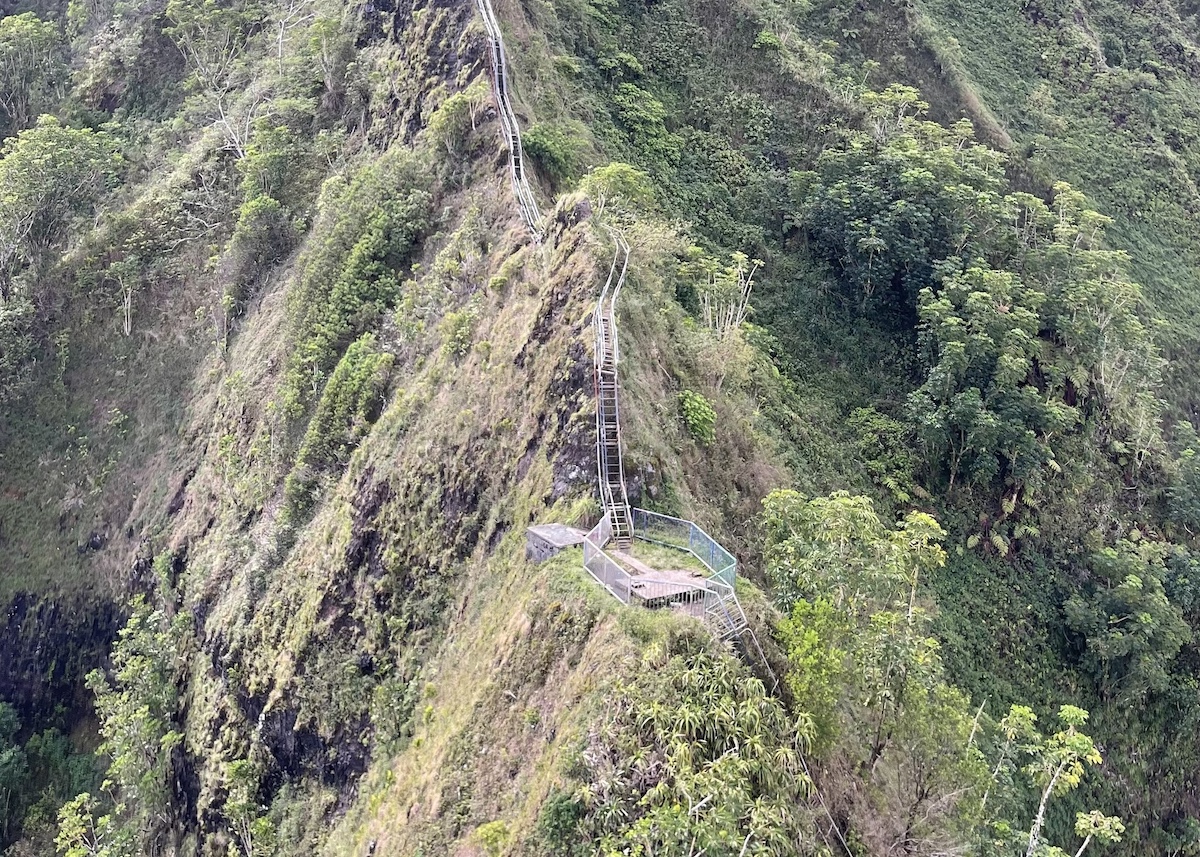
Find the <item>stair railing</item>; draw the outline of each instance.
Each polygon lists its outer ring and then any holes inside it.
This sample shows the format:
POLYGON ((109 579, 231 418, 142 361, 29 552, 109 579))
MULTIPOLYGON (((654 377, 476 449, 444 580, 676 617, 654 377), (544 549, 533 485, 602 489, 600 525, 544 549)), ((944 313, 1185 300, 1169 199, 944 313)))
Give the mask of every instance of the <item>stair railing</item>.
POLYGON ((501 29, 490 0, 475 0, 488 36, 493 73, 492 80, 498 114, 510 153, 510 170, 512 183, 521 216, 536 240, 540 240, 543 217, 526 174, 524 154, 519 123, 512 107, 508 67, 501 29))
POLYGON ((632 519, 623 472, 623 445, 620 422, 618 375, 619 341, 616 323, 616 301, 626 280, 630 251, 629 245, 618 231, 610 230, 616 246, 609 274, 600 294, 594 316, 597 467, 599 487, 604 511, 611 515, 615 537, 619 545, 626 546, 632 541, 632 519))

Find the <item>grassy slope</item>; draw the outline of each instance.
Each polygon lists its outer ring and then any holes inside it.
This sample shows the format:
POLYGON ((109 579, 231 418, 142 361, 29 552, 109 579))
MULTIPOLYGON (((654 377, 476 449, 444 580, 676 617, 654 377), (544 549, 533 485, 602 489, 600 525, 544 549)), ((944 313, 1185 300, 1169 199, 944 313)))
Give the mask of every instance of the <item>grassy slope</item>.
MULTIPOLYGON (((56 535, 24 543, 29 563, 19 586, 77 585, 102 565, 127 571, 143 536, 185 558, 181 602, 198 616, 198 654, 189 665, 188 744, 199 778, 198 813, 219 807, 221 761, 257 753, 280 764, 276 776, 309 795, 310 818, 272 787, 291 849, 299 852, 330 812, 353 807, 328 846, 336 854, 373 839, 403 854, 423 843, 436 853, 466 846, 476 825, 503 817, 522 837, 602 691, 604 671, 634 652, 626 624, 582 592, 571 560, 533 570, 520 561, 520 530, 565 488, 590 492, 587 316, 608 252, 586 228, 569 231, 558 249, 529 254, 509 207, 500 144, 483 124, 477 170, 466 188, 442 200, 450 213, 426 245, 417 291, 443 289, 444 264, 479 237, 454 238, 472 204, 481 211, 483 244, 438 315, 473 305, 477 319, 465 355, 447 353, 436 318, 411 342, 390 331, 401 357, 385 412, 293 545, 280 552, 274 533, 281 471, 238 463, 219 450, 228 435, 244 453, 259 434, 286 358, 283 297, 290 262, 276 273, 223 354, 207 351, 206 330, 186 324, 194 308, 164 292, 153 305, 174 307, 124 371, 118 357, 71 362, 65 398, 47 397, 42 427, 18 427, 12 457, 28 463, 62 439, 46 430, 86 415, 89 437, 103 437, 108 402, 135 416, 137 448, 115 431, 106 445, 131 450, 67 528, 56 527, 56 502, 88 477, 82 468, 59 485, 31 465, 6 468, 5 517, 22 531, 56 535), (72 553, 95 521, 133 536, 91 558, 72 553), (338 793, 335 780, 371 770, 357 797, 338 793), (168 522, 163 511, 187 476, 181 511, 168 522), (547 668, 518 686, 526 657, 547 668), (508 284, 490 290, 488 280, 503 271, 508 284), (515 780, 523 797, 499 798, 515 780)), ((773 486, 793 482, 808 490, 871 489, 842 420, 858 404, 897 405, 907 382, 905 349, 836 315, 816 316, 821 277, 784 253, 773 259, 756 300, 785 374, 758 354, 741 382, 715 392, 681 308, 670 300, 680 239, 658 226, 644 233, 622 309, 630 467, 651 504, 695 517, 746 555, 758 498, 773 486), (703 449, 685 435, 674 402, 682 387, 711 395, 718 411, 717 446, 703 449)), ((750 50, 760 21, 712 10, 687 51, 675 50, 669 21, 631 15, 629 27, 568 44, 549 7, 532 7, 530 22, 505 3, 530 123, 578 115, 610 156, 635 157, 592 88, 594 43, 642 47, 664 104, 686 123, 710 115, 733 140, 745 131, 700 95, 729 83, 778 109, 773 143, 804 148, 803 131, 838 113, 809 85, 750 50), (578 52, 586 79, 561 74, 561 57, 578 52)), ((1061 689, 1060 656, 1052 573, 1025 580, 1021 569, 993 567, 937 581, 943 603, 970 606, 946 612, 943 623, 954 671, 978 695, 1052 705, 1061 689), (1037 594, 1015 628, 1006 610, 1033 586, 1037 594)), ((993 75, 982 100, 1020 143, 1046 131, 1012 121, 1024 97, 1016 56, 1041 44, 1031 37, 994 63, 979 59, 1001 51, 980 34, 976 50, 963 52, 963 81, 993 75)), ((711 201, 697 185, 667 206, 719 247, 721 222, 709 212, 753 210, 753 187, 711 201)), ((930 5, 930 21, 964 19, 1018 30, 1008 11, 930 5)), ((426 98, 437 75, 423 67, 412 74, 405 105, 426 98)), ((1190 301, 1184 280, 1157 282, 1142 274, 1163 301, 1190 301)), ((953 114, 970 90, 928 75, 945 88, 938 106, 953 114)), ((101 354, 112 333, 84 331, 76 354, 101 354)), ((927 46, 907 59, 915 68, 937 52, 927 46)), ((446 54, 414 42, 405 56, 446 54)), ((1080 185, 1088 189, 1088 163, 1079 160, 1080 185)), ((696 169, 720 175, 721 160, 696 169)), ((1179 342, 1191 335, 1179 320, 1179 342)))
MULTIPOLYGON (((481 823, 506 818, 516 837, 529 836, 541 801, 600 705, 604 684, 626 674, 635 649, 627 636, 599 617, 615 609, 591 594, 574 554, 543 570, 523 562, 523 526, 547 516, 546 504, 566 486, 586 494, 591 481, 587 315, 599 276, 598 249, 586 224, 551 237, 543 250, 517 249, 522 237, 496 185, 490 182, 467 193, 455 210, 498 204, 484 234, 499 238, 472 280, 479 311, 470 349, 460 358, 442 348, 443 333, 433 327, 398 373, 392 401, 287 556, 273 555, 270 514, 245 531, 238 527, 239 515, 219 499, 222 474, 210 457, 200 468, 173 538, 188 547, 184 605, 203 618, 200 645, 220 654, 215 668, 198 663, 190 684, 189 745, 201 768, 200 808, 218 798, 220 760, 264 753, 309 771, 310 800, 326 811, 346 804, 322 797, 313 756, 285 761, 267 723, 284 722, 336 759, 359 757, 375 745, 370 771, 346 819, 327 841, 331 853, 348 853, 369 839, 403 854, 422 846, 443 854, 481 823), (501 267, 509 273, 503 290, 482 288, 501 267), (213 525, 213 504, 226 507, 213 525)), ((231 355, 232 366, 263 364, 253 320, 231 355)), ((355 762, 329 779, 345 789, 360 768, 355 762)), ((560 501, 550 518, 572 514, 560 501)))
MULTIPOLYGON (((282 536, 280 488, 299 429, 281 422, 273 409, 289 356, 287 297, 307 248, 303 246, 260 283, 226 344, 212 343, 212 303, 222 292, 206 245, 188 243, 173 261, 179 275, 136 297, 134 338, 113 334, 118 318, 108 295, 92 294, 70 307, 71 355, 61 386, 46 385, 34 413, 5 428, 4 534, 20 547, 21 565, 4 568, 0 597, 22 588, 48 595, 93 584, 150 586, 150 559, 169 556, 158 593, 196 619, 184 666, 185 801, 192 836, 217 846, 224 762, 249 757, 262 766, 285 853, 310 853, 332 815, 354 807, 330 849, 369 836, 399 842, 431 841, 441 851, 493 816, 509 817, 517 838, 529 835, 539 802, 599 706, 603 686, 637 666, 631 627, 643 645, 684 621, 630 616, 593 597, 574 558, 537 570, 521 561, 523 526, 535 520, 574 515, 563 498, 590 494, 592 478, 588 316, 609 252, 586 225, 557 229, 544 246, 532 249, 512 211, 500 140, 485 122, 439 195, 437 220, 402 296, 406 309, 385 323, 380 337, 397 357, 385 410, 311 515, 282 536), (502 723, 510 751, 484 758, 472 774, 461 768, 468 743, 502 723), (527 804, 496 803, 500 783, 513 775, 531 785, 527 804), (439 792, 429 810, 405 825, 406 801, 426 787, 439 792), (56 520, 60 498, 83 490, 66 523, 56 520), (101 550, 76 553, 94 529, 108 537, 101 550), (372 777, 355 802, 355 778, 369 767, 372 777), (64 462, 52 479, 39 461, 64 462), (396 775, 416 767, 425 779, 396 775)), ((725 421, 718 450, 702 450, 686 437, 673 406, 676 379, 662 375, 649 352, 685 373, 696 371, 678 343, 683 317, 644 251, 629 284, 634 306, 668 310, 630 328, 630 398, 640 416, 631 432, 632 459, 671 473, 674 509, 698 515, 718 533, 749 541, 741 525, 761 494, 784 479, 762 430, 736 418, 747 402, 717 397, 725 421), (738 468, 721 467, 727 449, 737 453, 738 468)), ((416 130, 444 94, 482 73, 471 3, 460 3, 405 20, 397 46, 368 45, 359 60, 403 71, 378 103, 371 147, 351 139, 338 170, 370 168, 398 129, 416 130)), ((222 169, 210 135, 198 135, 186 156, 136 173, 116 208, 186 183, 199 168, 222 169)), ((62 293, 69 293, 73 260, 64 267, 62 293)))

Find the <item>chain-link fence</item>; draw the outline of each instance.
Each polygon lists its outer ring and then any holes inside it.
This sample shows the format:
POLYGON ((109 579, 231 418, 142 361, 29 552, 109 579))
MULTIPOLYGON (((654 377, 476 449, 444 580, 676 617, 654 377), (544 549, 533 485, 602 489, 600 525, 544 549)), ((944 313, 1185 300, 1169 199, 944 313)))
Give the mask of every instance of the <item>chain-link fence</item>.
POLYGON ((732 589, 736 576, 736 561, 733 556, 702 529, 693 522, 640 509, 632 509, 635 537, 689 552, 702 562, 710 571, 712 579, 721 582, 732 589))

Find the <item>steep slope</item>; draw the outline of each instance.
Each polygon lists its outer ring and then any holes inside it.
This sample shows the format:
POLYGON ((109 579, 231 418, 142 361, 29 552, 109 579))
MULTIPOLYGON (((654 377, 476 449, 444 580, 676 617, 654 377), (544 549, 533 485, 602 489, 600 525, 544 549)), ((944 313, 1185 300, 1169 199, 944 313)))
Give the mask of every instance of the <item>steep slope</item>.
MULTIPOLYGON (((484 822, 505 819, 517 840, 534 840, 539 810, 618 683, 644 668, 627 626, 660 663, 707 646, 685 620, 615 620, 614 608, 591 595, 577 559, 540 571, 522 562, 524 525, 549 515, 578 518, 594 480, 589 319, 606 257, 582 200, 560 206, 535 244, 523 227, 504 176, 505 142, 484 96, 487 52, 473 4, 462 2, 374 13, 296 42, 290 62, 315 61, 324 93, 317 105, 287 102, 287 84, 268 75, 274 56, 244 59, 250 90, 226 107, 201 77, 183 116, 203 116, 212 100, 256 123, 248 146, 222 118, 192 136, 182 161, 156 164, 130 180, 112 214, 53 270, 62 305, 55 322, 72 335, 41 411, 16 410, 6 425, 8 451, 63 442, 51 433, 72 410, 119 425, 75 444, 89 453, 62 465, 60 481, 94 486, 70 508, 72 526, 52 525, 53 500, 64 488, 32 467, 6 467, 10 525, 30 564, 5 569, 7 591, 62 604, 103 569, 107 586, 74 610, 96 615, 100 600, 145 591, 158 612, 134 613, 125 644, 175 652, 149 679, 176 702, 150 707, 163 749, 133 763, 122 755, 143 683, 130 692, 127 654, 118 651, 114 695, 103 697, 110 752, 145 778, 126 821, 155 852, 213 853, 227 847, 262 848, 267 837, 281 853, 349 852, 371 838, 392 853, 411 853, 424 840, 447 850, 484 822), (358 93, 344 80, 351 32, 358 33, 357 62, 390 74, 394 84, 358 93), (128 283, 137 342, 110 333, 109 289, 128 283), (336 106, 330 146, 319 154, 300 135, 307 122, 326 123, 336 106), (526 802, 497 802, 499 783, 529 783, 526 802), (106 457, 100 473, 90 460, 94 446, 106 457), (327 826, 351 809, 340 831, 327 826)), ((166 10, 187 59, 202 62, 206 25, 254 34, 253 10, 240 20, 194 21, 181 9, 166 10)), ((17 660, 21 672, 2 688, 34 730, 49 723, 24 687, 39 664, 17 660)), ((76 683, 113 633, 111 620, 74 643, 94 646, 82 666, 61 666, 76 683)), ((44 818, 27 818, 28 841, 48 845, 44 818)), ((134 30, 162 23, 143 12, 116 21, 134 30)), ((88 718, 83 704, 69 713, 67 728, 88 718)))
MULTIPOLYGON (((148 854, 1023 853, 1041 839, 1077 850, 1091 821, 1096 848, 1123 814, 1126 836, 1109 853, 1175 853, 1195 845, 1196 742, 1194 537, 1200 483, 1185 423, 1162 429, 1155 330, 1140 291, 1102 241, 1103 212, 1119 218, 1108 233, 1175 325, 1166 343, 1189 354, 1187 264, 1169 278, 1136 236, 1187 249, 1177 209, 1156 203, 1148 233, 1069 148, 1088 141, 1011 119, 1033 54, 995 58, 981 21, 1062 44, 1063 31, 1093 33, 1088 11, 1061 10, 1052 40, 1043 10, 758 2, 497 3, 508 59, 498 88, 495 36, 475 2, 172 2, 42 5, 0 39, 45 40, 21 116, 9 115, 0 186, 50 217, 0 265, 0 450, 0 597, 11 598, 0 695, 16 705, 22 728, 0 715, 0 739, 32 760, 0 831, 21 854, 47 853, 56 834, 106 855, 148 854), (782 684, 777 694, 687 617, 621 607, 602 595, 571 550, 542 567, 523 560, 524 527, 543 520, 590 524, 597 517, 592 312, 613 255, 608 226, 619 225, 633 252, 619 307, 624 478, 633 504, 697 520, 739 555, 742 597, 782 684), (978 23, 979 43, 958 67, 938 37, 939 20, 978 23), (1063 745, 1079 759, 1076 792, 1052 795, 1041 772, 1063 745), (45 161, 71 193, 38 197, 31 167, 45 161), (99 739, 111 786, 85 760, 99 739), (1065 175, 1098 202, 1052 184, 1065 175)), ((1147 160, 1127 180, 1151 180, 1157 149, 1131 132, 1105 150, 1108 164, 1133 145, 1147 160)), ((1191 400, 1182 380, 1169 386, 1176 412, 1191 400)))

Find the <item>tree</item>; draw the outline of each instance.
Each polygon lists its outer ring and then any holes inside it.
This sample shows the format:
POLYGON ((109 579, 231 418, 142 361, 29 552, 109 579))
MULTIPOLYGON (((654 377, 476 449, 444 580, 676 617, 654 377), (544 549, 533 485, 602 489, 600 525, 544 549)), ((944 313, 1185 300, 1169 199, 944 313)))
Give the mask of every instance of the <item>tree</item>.
POLYGON ((445 98, 430 117, 428 124, 429 132, 445 149, 448 156, 452 159, 458 158, 470 132, 475 129, 480 113, 490 96, 490 90, 486 79, 481 77, 476 79, 470 86, 445 98))
POLYGON ((704 323, 721 341, 735 336, 744 322, 750 309, 749 301, 755 274, 765 264, 759 259, 752 260, 743 252, 732 253, 729 265, 723 265, 715 258, 694 245, 688 251, 687 259, 680 267, 680 277, 698 282, 697 289, 704 323))
POLYGON ((910 512, 896 529, 887 528, 877 515, 869 498, 842 492, 811 499, 792 491, 776 491, 764 500, 767 570, 782 606, 788 611, 799 598, 826 597, 837 609, 860 622, 884 608, 901 608, 907 618, 917 618, 916 592, 921 570, 942 565, 946 556, 939 543, 945 534, 934 518, 922 512, 910 512))
POLYGON ((1048 472, 1057 472, 1054 438, 1082 434, 1113 453, 1118 465, 1135 469, 1160 447, 1158 386, 1161 364, 1139 288, 1124 276, 1128 256, 1102 247, 1108 219, 1089 208, 1083 195, 1064 183, 1055 184, 1050 203, 1027 193, 1005 193, 1004 156, 975 142, 969 122, 945 128, 922 118, 927 106, 910 87, 895 86, 863 96, 864 125, 821 154, 814 169, 793 176, 794 221, 864 311, 906 328, 916 314, 927 378, 909 401, 909 417, 921 439, 932 476, 1010 492, 1006 503, 1024 492, 1029 499, 1048 472))
POLYGON ((618 219, 654 208, 654 188, 649 178, 643 171, 622 162, 612 162, 588 172, 580 182, 580 190, 588 196, 594 206, 596 217, 600 218, 606 210, 611 210, 618 219))
POLYGON ((276 39, 276 54, 280 76, 284 74, 284 48, 288 33, 292 30, 313 20, 316 15, 314 0, 287 0, 279 6, 275 19, 276 39))
POLYGON ((975 142, 970 122, 963 121, 947 128, 921 118, 928 108, 911 87, 895 85, 883 92, 864 95, 868 130, 847 132, 841 145, 828 148, 820 155, 814 170, 793 176, 794 223, 808 232, 819 254, 831 263, 862 308, 902 313, 916 305, 921 290, 932 285, 937 264, 953 257, 969 259, 981 254, 1000 222, 1004 156, 975 142))
POLYGON ((1042 787, 1040 800, 1030 831, 1026 857, 1032 857, 1036 853, 1048 803, 1052 796, 1065 793, 1077 787, 1081 781, 1087 765, 1098 765, 1103 761, 1091 738, 1078 730, 1088 719, 1088 712, 1075 706, 1063 705, 1057 715, 1064 727, 1034 749, 1033 758, 1026 768, 1037 784, 1042 787))
POLYGON ((538 164, 543 174, 551 180, 557 188, 574 179, 578 172, 579 154, 586 144, 584 138, 570 127, 562 123, 540 123, 532 126, 522 136, 522 142, 525 153, 538 164))
POLYGON ((20 800, 27 783, 29 772, 25 749, 17 742, 17 733, 21 727, 15 711, 8 703, 0 701, 0 843, 7 839, 13 820, 19 818, 20 800))
POLYGON ((1191 640, 1191 631, 1179 608, 1168 599, 1164 586, 1168 573, 1165 563, 1168 548, 1155 542, 1122 540, 1116 545, 1093 554, 1088 562, 1092 585, 1070 597, 1064 605, 1067 627, 1085 638, 1084 664, 1096 679, 1104 695, 1109 698, 1119 693, 1123 702, 1138 702, 1148 693, 1165 689, 1170 680, 1170 665, 1183 645, 1191 640))
POLYGON ((103 741, 98 751, 111 759, 105 788, 113 792, 116 801, 109 811, 98 817, 99 805, 89 794, 81 795, 60 813, 59 846, 68 856, 116 857, 135 847, 149 854, 158 853, 170 821, 170 786, 171 754, 183 739, 175 727, 177 699, 175 671, 188 615, 180 612, 172 623, 138 596, 132 604, 132 615, 120 633, 112 651, 113 673, 111 682, 100 670, 88 674, 86 682, 93 693, 103 741))
POLYGON ((1052 332, 1042 368, 1044 390, 1075 401, 1103 420, 1102 431, 1128 444, 1135 464, 1160 445, 1159 419, 1162 406, 1155 393, 1160 381, 1163 360, 1154 342, 1140 287, 1127 279, 1128 254, 1103 248, 1104 231, 1112 220, 1087 207, 1085 195, 1060 181, 1054 185, 1051 205, 1027 194, 1012 194, 1005 201, 1010 231, 1007 239, 1013 255, 1011 267, 1047 297, 1042 313, 1044 328, 1052 332))
POLYGON ((71 217, 89 210, 104 192, 114 183, 121 160, 113 140, 106 133, 67 127, 51 117, 44 116, 31 128, 8 140, 0 152, 0 302, 13 299, 13 277, 21 266, 34 263, 44 251, 58 241, 71 217))
POLYGON ((58 814, 59 825, 55 843, 58 852, 65 857, 135 857, 135 844, 128 830, 121 827, 111 813, 100 814, 100 802, 89 793, 82 793, 62 806, 58 814))
POLYGON ((275 829, 269 818, 263 814, 266 808, 259 803, 258 799, 261 777, 259 769, 249 760, 238 759, 223 766, 227 792, 223 813, 232 830, 244 857, 264 857, 273 851, 275 839, 275 829))
MULTIPOLYGON (((1027 833, 1017 837, 1027 857, 1066 857, 1067 852, 1057 846, 1044 844, 1042 838, 1047 809, 1052 799, 1072 791, 1079 786, 1089 767, 1101 764, 1102 758, 1091 737, 1080 731, 1090 715, 1087 711, 1072 705, 1061 705, 1056 716, 1062 727, 1051 736, 1044 736, 1037 728, 1037 715, 1027 706, 1014 705, 998 725, 998 736, 1003 738, 984 803, 997 791, 1011 797, 1016 785, 1016 774, 1025 773, 1037 788, 1038 804, 1027 833)), ((1075 833, 1083 840, 1074 857, 1080 857, 1093 840, 1104 843, 1118 841, 1125 828, 1120 820, 1094 810, 1076 814, 1075 833)), ((1020 802, 1010 800, 1006 810, 1015 809, 1020 802)), ((997 829, 1012 830, 1007 822, 996 825, 997 829)))
POLYGON ((789 615, 779 627, 790 665, 784 678, 804 716, 813 719, 815 745, 838 770, 837 779, 847 784, 838 799, 847 803, 856 834, 868 841, 873 853, 941 854, 973 829, 986 772, 979 750, 973 744, 974 725, 965 696, 944 682, 937 642, 928 635, 929 618, 918 596, 919 576, 946 561, 939 543, 944 534, 934 518, 913 511, 894 529, 883 524, 868 499, 840 493, 811 500, 792 491, 777 491, 765 499, 766 569, 789 615))
POLYGON ((1032 380, 1036 375, 1044 348, 1039 336, 1042 324, 1039 312, 1046 295, 1026 287, 1015 274, 979 266, 944 273, 941 289, 924 288, 920 295, 921 340, 930 369, 925 383, 909 397, 909 411, 929 462, 947 462, 951 488, 961 473, 971 481, 986 486, 996 481, 1019 487, 1040 476, 1044 468, 1056 466, 1051 440, 1077 425, 1079 414, 1062 400, 1044 397, 1032 380))
POLYGON ((804 722, 797 723, 757 679, 748 678, 733 658, 699 650, 664 658, 660 656, 630 683, 615 687, 607 717, 590 738, 584 755, 585 782, 574 798, 582 807, 578 841, 592 843, 595 853, 607 855, 708 855, 712 857, 744 857, 796 853, 797 843, 805 840, 803 804, 811 785, 799 757, 809 738, 804 722))
MULTIPOLYGON (((248 104, 235 108, 237 101, 245 94, 243 68, 245 50, 252 36, 259 32, 266 17, 265 8, 256 0, 235 0, 231 3, 220 0, 169 0, 165 11, 170 24, 165 31, 175 42, 193 72, 193 84, 210 99, 216 114, 216 123, 226 137, 226 145, 239 159, 243 157, 255 122, 259 118, 262 99, 252 92, 248 104)), ((302 4, 294 4, 298 13, 307 14, 302 4)), ((281 22, 293 13, 285 11, 281 22)))
POLYGON ((1081 194, 1062 183, 1056 185, 1053 208, 1029 194, 1011 194, 1003 202, 1007 225, 989 254, 1002 264, 993 267, 981 257, 968 263, 950 258, 934 265, 937 285, 920 290, 918 305, 921 352, 929 371, 924 384, 909 397, 909 413, 930 462, 946 462, 951 488, 961 475, 976 486, 1003 485, 1013 501, 1022 490, 1030 497, 1049 473, 1061 472, 1054 450, 1056 440, 1083 432, 1114 452, 1118 465, 1135 468, 1162 446, 1158 424, 1162 406, 1155 394, 1162 362, 1145 321, 1140 289, 1121 275, 1125 255, 1099 247, 1108 219, 1087 208, 1081 194))
POLYGON ((1086 813, 1076 813, 1075 833, 1084 840, 1076 852, 1074 857, 1081 857, 1093 839, 1104 844, 1119 842, 1125 829, 1119 818, 1112 816, 1106 816, 1096 810, 1086 813))
POLYGON ((52 105, 55 92, 65 72, 58 30, 52 22, 43 21, 31 12, 0 17, 0 109, 8 119, 6 126, 0 127, 1 136, 8 136, 27 127, 37 112, 52 105))

